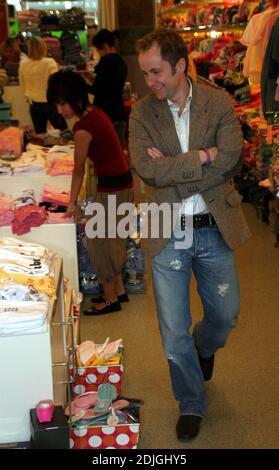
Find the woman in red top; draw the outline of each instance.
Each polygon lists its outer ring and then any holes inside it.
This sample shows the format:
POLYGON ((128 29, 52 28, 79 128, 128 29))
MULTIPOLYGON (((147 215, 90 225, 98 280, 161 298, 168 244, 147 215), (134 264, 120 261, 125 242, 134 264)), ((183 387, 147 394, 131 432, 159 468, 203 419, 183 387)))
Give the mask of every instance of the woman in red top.
MULTIPOLYGON (((49 79, 47 97, 49 103, 56 106, 57 110, 66 120, 76 116, 80 119, 73 127, 74 134, 75 160, 71 186, 70 204, 66 216, 76 212, 76 203, 82 184, 85 172, 86 159, 88 158, 92 161, 97 182, 97 194, 95 200, 104 207, 106 216, 105 222, 107 227, 109 217, 116 215, 108 212, 108 196, 116 196, 116 209, 122 202, 132 202, 132 195, 133 179, 115 130, 108 116, 99 108, 90 104, 88 100, 87 86, 83 78, 78 74, 70 70, 65 69, 51 75, 49 79)), ((106 238, 88 238, 89 253, 99 281, 103 284, 104 294, 104 301, 99 305, 83 312, 88 315, 98 315, 121 310, 120 302, 129 300, 123 285, 122 272, 126 259, 126 239, 118 237, 116 231, 116 238, 110 238, 106 227, 106 238)))

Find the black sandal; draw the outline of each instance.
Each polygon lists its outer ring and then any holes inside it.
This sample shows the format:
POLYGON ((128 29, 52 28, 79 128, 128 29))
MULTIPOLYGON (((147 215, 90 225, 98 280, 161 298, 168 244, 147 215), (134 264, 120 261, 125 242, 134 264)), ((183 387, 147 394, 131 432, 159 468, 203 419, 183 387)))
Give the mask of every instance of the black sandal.
POLYGON ((106 302, 106 304, 103 308, 99 309, 97 309, 94 307, 83 311, 83 314, 89 316, 97 316, 105 314, 110 313, 121 310, 121 306, 119 301, 118 300, 115 302, 106 302))
MULTIPOLYGON (((127 293, 126 292, 117 296, 118 297, 118 301, 123 303, 124 302, 128 302, 130 300, 127 293)), ((106 303, 106 301, 104 297, 103 296, 100 296, 96 297, 92 297, 91 299, 92 303, 106 303)))
POLYGON ((99 296, 97 297, 92 297, 91 300, 93 303, 106 303, 106 301, 103 296, 99 296))

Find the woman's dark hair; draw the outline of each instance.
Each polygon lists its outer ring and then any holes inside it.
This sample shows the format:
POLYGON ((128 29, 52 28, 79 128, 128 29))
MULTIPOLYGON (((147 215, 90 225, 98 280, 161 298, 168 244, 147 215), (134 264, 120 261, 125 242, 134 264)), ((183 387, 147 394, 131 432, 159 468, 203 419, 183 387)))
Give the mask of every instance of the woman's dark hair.
POLYGON ((88 98, 87 84, 80 74, 68 69, 62 69, 50 76, 48 81, 47 98, 48 102, 53 106, 60 103, 68 103, 74 111, 76 115, 81 116, 86 109, 89 103, 88 98))
POLYGON ((106 43, 109 47, 114 47, 115 45, 115 36, 112 32, 107 29, 101 29, 93 38, 93 46, 100 50, 102 49, 104 44, 106 43))

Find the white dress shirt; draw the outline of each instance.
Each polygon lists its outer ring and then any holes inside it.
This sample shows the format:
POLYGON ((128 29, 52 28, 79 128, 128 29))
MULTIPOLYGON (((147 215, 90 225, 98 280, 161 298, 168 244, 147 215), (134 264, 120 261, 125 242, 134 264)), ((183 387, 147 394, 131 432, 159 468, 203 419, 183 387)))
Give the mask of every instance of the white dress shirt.
MULTIPOLYGON (((180 116, 179 115, 179 107, 174 103, 168 99, 168 104, 173 117, 177 134, 180 144, 182 152, 184 153, 188 152, 189 148, 189 134, 190 114, 190 110, 192 98, 192 84, 190 80, 188 80, 189 86, 189 93, 186 102, 185 106, 180 116)), ((194 195, 182 200, 182 205, 180 211, 180 215, 183 214, 187 215, 208 213, 209 211, 207 206, 201 194, 196 194, 194 195)))

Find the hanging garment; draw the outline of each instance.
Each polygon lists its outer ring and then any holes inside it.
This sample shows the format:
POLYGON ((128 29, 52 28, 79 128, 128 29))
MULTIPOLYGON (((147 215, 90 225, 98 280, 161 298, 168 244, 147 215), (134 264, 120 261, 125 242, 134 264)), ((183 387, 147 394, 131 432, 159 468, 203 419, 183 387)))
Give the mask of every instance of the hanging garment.
POLYGON ((262 108, 265 116, 267 112, 274 112, 279 111, 279 102, 275 98, 279 73, 279 17, 273 27, 271 33, 268 44, 266 49, 261 77, 262 108))

